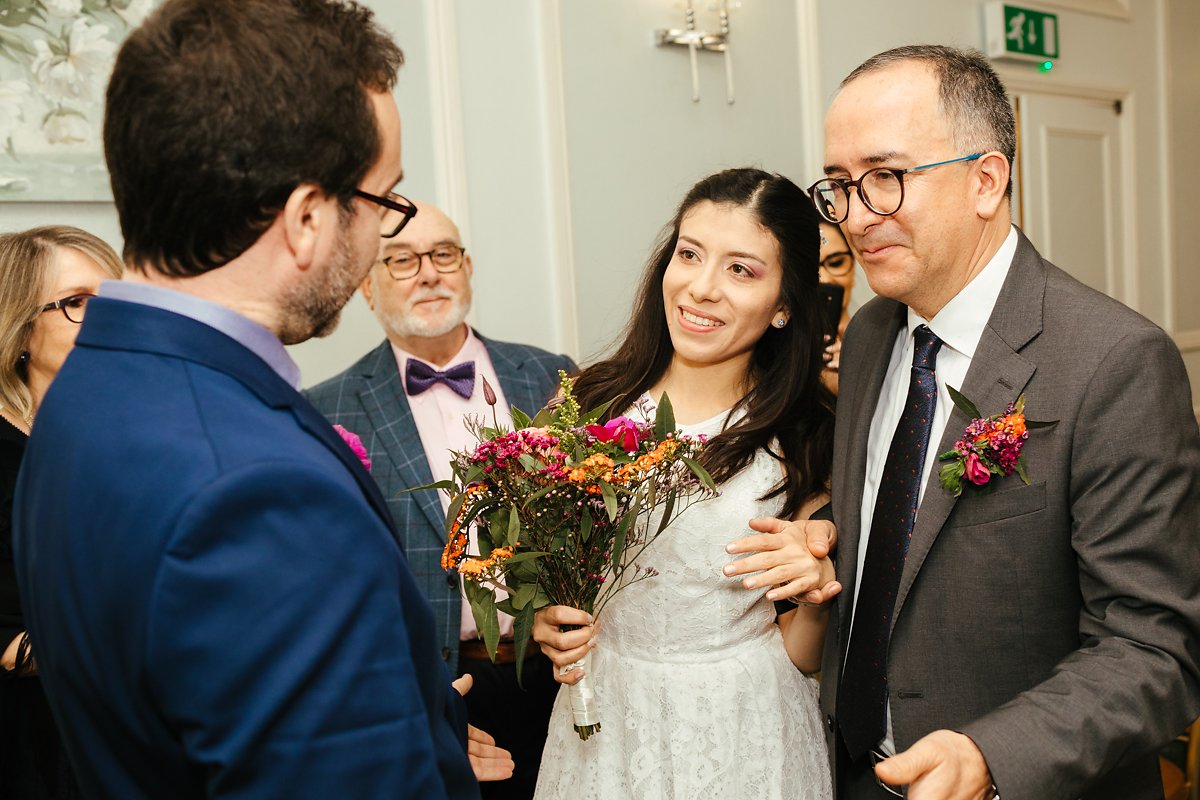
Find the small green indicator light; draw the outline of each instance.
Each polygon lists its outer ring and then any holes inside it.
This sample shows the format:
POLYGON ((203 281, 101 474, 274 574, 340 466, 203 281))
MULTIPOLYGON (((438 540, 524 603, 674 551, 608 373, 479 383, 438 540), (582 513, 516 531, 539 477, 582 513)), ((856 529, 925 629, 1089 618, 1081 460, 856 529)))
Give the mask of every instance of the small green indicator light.
POLYGON ((1044 73, 1048 73, 1052 70, 1054 66, 1054 62, 1050 60, 1045 60, 1040 65, 1040 71, 1044 73))

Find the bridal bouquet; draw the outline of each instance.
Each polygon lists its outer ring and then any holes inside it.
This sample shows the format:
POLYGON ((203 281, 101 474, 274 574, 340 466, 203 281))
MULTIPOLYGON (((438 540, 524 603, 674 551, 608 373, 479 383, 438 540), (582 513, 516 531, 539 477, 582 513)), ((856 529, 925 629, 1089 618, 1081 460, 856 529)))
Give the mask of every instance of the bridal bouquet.
MULTIPOLYGON (((472 451, 452 453, 453 479, 431 485, 450 494, 443 568, 460 572, 476 624, 493 659, 499 639, 498 609, 513 616, 518 675, 530 640, 535 611, 559 603, 597 615, 616 591, 658 573, 638 560, 640 555, 690 503, 716 494, 713 481, 696 459, 705 441, 678 433, 669 400, 664 393, 651 420, 648 404, 638 405, 642 421, 620 416, 602 425, 597 424, 608 405, 583 413, 572 394, 572 380, 560 371, 561 395, 532 419, 518 409, 512 408, 513 431, 475 418, 467 422, 480 442, 472 451), (468 553, 468 529, 476 525, 479 552, 468 553)), ((585 740, 601 728, 586 677, 569 689, 576 732, 585 740)), ((495 408, 495 394, 484 382, 485 399, 495 408)))

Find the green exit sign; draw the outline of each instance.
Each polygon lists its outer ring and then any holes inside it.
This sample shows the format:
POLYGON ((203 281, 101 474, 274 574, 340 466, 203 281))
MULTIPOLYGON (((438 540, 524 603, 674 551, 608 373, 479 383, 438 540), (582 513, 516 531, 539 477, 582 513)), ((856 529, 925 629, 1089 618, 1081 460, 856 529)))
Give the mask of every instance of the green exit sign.
POLYGON ((1059 56, 1058 29, 1058 18, 1056 14, 1001 2, 992 2, 984 6, 986 47, 988 57, 995 59, 1011 59, 1042 62, 1058 60, 1059 56))

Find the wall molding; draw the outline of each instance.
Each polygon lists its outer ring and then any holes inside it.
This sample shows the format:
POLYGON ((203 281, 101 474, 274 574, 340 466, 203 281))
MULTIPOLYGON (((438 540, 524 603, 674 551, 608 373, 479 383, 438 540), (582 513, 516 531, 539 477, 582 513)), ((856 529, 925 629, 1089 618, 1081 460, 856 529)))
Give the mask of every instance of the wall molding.
POLYGON ((1076 11, 1095 15, 1127 20, 1132 19, 1131 0, 1036 0, 1035 5, 1076 11))
POLYGON ((1171 335, 1181 352, 1189 352, 1200 351, 1200 329, 1187 329, 1189 330, 1179 331, 1171 335))
POLYGON ((458 42, 459 38, 456 3, 443 0, 423 0, 426 38, 429 62, 432 141, 434 160, 434 179, 438 205, 456 223, 465 241, 470 241, 468 191, 469 187, 464 128, 458 42))
POLYGON ((556 305, 555 323, 559 349, 578 361, 584 354, 580 353, 580 339, 570 184, 570 169, 562 45, 562 29, 559 0, 540 0, 537 7, 540 69, 541 79, 545 167, 548 250, 553 261, 550 265, 550 277, 553 282, 556 305))
POLYGON ((823 139, 825 104, 822 88, 820 61, 821 44, 818 9, 818 0, 796 0, 797 40, 801 116, 806 134, 802 149, 804 175, 800 182, 815 180, 823 174, 824 154, 823 139))

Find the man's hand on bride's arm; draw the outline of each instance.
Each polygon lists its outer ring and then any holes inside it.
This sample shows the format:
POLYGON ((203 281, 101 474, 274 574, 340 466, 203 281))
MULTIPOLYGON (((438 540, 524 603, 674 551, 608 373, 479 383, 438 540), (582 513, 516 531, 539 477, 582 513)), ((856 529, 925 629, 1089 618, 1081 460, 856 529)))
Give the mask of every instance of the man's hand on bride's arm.
POLYGON ((593 623, 592 617, 584 611, 566 606, 556 605, 541 609, 535 614, 532 637, 540 645, 541 651, 554 663, 554 679, 562 684, 573 685, 583 678, 585 672, 579 668, 564 673, 565 668, 579 660, 589 652, 594 645, 595 637, 600 623, 593 623), (581 626, 576 629, 563 631, 561 626, 581 626))
POLYGON ((771 586, 766 598, 773 600, 793 598, 807 604, 819 605, 828 602, 841 591, 841 586, 834 578, 833 565, 828 556, 836 542, 836 530, 832 522, 821 520, 806 520, 788 521, 770 518, 751 519, 749 526, 759 533, 733 540, 725 549, 731 554, 751 554, 730 562, 724 569, 724 575, 731 576, 760 573, 743 579, 744 588, 755 590, 771 586))
MULTIPOLYGON (((481 782, 506 780, 511 777, 515 768, 510 752, 497 746, 493 737, 484 731, 468 723, 468 757, 477 780, 481 782)), ((456 679, 451 685, 464 697, 470 690, 473 684, 473 677, 468 673, 456 679)))

